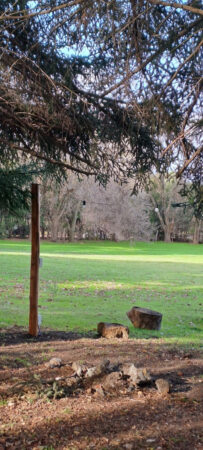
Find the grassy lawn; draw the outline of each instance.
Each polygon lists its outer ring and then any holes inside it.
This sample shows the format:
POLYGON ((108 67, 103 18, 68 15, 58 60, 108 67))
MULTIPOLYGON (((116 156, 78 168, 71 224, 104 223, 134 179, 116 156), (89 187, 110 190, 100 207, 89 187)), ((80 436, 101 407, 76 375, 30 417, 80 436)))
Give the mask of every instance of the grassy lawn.
MULTIPOLYGON (((203 246, 187 244, 145 243, 134 243, 90 242, 57 244, 44 242, 41 245, 41 256, 43 260, 43 266, 40 270, 39 311, 42 317, 42 326, 61 330, 86 332, 90 330, 95 331, 98 321, 107 321, 118 322, 128 325, 130 329, 130 336, 142 338, 153 337, 160 337, 169 342, 177 342, 188 345, 200 345, 203 335, 203 246), (126 312, 134 305, 141 306, 160 311, 163 315, 162 327, 160 331, 136 330, 127 319, 126 312)), ((30 246, 29 241, 16 241, 2 240, 0 246, 0 327, 6 327, 14 324, 28 326, 29 296, 30 246)))

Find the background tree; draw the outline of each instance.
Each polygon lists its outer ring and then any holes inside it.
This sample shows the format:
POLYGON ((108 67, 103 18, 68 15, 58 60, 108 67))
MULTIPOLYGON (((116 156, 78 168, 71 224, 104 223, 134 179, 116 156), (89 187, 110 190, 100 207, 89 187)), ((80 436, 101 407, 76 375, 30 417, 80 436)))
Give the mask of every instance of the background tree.
POLYGON ((51 240, 56 241, 59 239, 68 239, 70 241, 74 241, 77 220, 79 220, 82 207, 82 187, 83 183, 73 174, 70 174, 67 181, 63 183, 60 183, 54 180, 43 183, 41 189, 41 222, 44 236, 46 231, 51 240))
POLYGON ((160 174, 158 176, 154 176, 151 180, 151 184, 149 190, 149 196, 151 200, 154 209, 152 217, 156 215, 161 229, 164 235, 164 242, 170 242, 175 230, 175 216, 176 212, 174 208, 173 209, 172 204, 178 197, 178 193, 180 189, 177 181, 173 175, 167 178, 164 175, 160 174))
POLYGON ((128 185, 120 185, 111 180, 106 189, 92 180, 83 179, 79 181, 76 175, 71 174, 66 183, 58 184, 54 181, 43 184, 41 188, 41 224, 48 237, 55 241, 58 239, 67 239, 71 242, 75 238, 79 239, 83 238, 92 239, 113 239, 120 240, 124 239, 149 240, 154 237, 154 228, 150 221, 149 215, 151 206, 148 195, 143 192, 136 196, 131 196, 132 186, 128 185), (85 201, 85 208, 82 206, 85 201))
POLYGON ((203 186, 202 182, 203 154, 201 158, 202 165, 200 166, 194 161, 193 174, 192 178, 187 179, 187 171, 185 174, 185 182, 181 193, 184 199, 181 205, 185 209, 191 210, 193 217, 194 230, 193 239, 193 243, 197 245, 200 241, 200 236, 202 228, 203 222, 203 186))
POLYGON ((83 228, 86 232, 85 236, 91 235, 89 236, 100 238, 116 239, 117 240, 144 240, 148 241, 154 237, 154 227, 150 222, 149 214, 150 210, 150 202, 147 194, 143 192, 138 194, 137 196, 131 196, 133 186, 129 184, 123 185, 119 185, 111 180, 105 189, 101 186, 92 182, 85 182, 86 187, 84 191, 86 203, 86 207, 83 211, 82 218, 83 228))

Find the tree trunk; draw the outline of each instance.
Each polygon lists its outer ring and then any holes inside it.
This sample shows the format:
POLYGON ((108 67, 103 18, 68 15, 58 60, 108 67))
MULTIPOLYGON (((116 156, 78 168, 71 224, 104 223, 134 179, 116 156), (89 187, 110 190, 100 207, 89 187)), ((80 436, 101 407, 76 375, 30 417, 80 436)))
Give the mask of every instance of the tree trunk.
POLYGON ((146 308, 136 307, 137 306, 131 308, 131 310, 127 312, 127 315, 130 320, 133 324, 135 328, 150 329, 152 329, 159 330, 161 326, 162 316, 162 314, 156 311, 150 310, 146 308))
POLYGON ((58 222, 53 219, 51 226, 50 232, 51 234, 51 239, 53 242, 57 242, 58 238, 58 222))
POLYGON ((74 236, 75 232, 76 224, 77 219, 80 206, 81 202, 82 201, 78 201, 76 205, 76 207, 73 214, 72 220, 70 224, 69 235, 69 241, 72 242, 74 241, 74 236))
POLYGON ((43 241, 45 238, 45 227, 43 226, 41 226, 41 237, 43 241))
POLYGON ((170 229, 166 228, 164 230, 164 242, 171 242, 171 234, 170 229))
POLYGON ((193 244, 199 244, 200 238, 200 234, 201 220, 197 219, 195 219, 195 226, 193 238, 193 244))

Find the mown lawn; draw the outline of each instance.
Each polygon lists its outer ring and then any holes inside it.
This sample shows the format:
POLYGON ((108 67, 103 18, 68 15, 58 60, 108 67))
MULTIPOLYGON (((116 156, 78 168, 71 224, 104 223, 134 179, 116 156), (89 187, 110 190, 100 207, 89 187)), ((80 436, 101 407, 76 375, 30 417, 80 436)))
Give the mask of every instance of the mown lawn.
MULTIPOLYGON (((39 311, 42 317, 42 326, 61 330, 86 332, 91 330, 95 332, 98 321, 107 321, 118 322, 128 325, 130 329, 130 336, 142 338, 153 337, 160 337, 170 342, 178 342, 182 344, 199 346, 202 341, 203 333, 203 246, 190 244, 142 243, 83 242, 71 244, 60 244, 44 242, 41 245, 41 256, 43 260, 43 266, 40 271, 39 311), (160 331, 137 330, 133 328, 125 313, 134 305, 141 306, 156 310, 163 313, 162 327, 160 331)), ((28 326, 29 296, 30 246, 29 241, 16 241, 2 240, 0 245, 0 327, 4 328, 15 324, 28 326)))

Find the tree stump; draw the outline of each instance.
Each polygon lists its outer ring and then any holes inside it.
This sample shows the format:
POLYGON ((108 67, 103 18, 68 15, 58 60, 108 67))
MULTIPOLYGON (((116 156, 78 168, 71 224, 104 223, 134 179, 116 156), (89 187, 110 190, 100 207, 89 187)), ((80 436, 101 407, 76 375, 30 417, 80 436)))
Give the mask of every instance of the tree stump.
POLYGON ((113 323, 100 322, 97 326, 97 330, 99 335, 108 339, 113 338, 119 338, 128 339, 129 331, 128 327, 121 324, 113 323))
POLYGON ((128 313, 127 311, 127 315, 130 320, 133 324, 135 328, 148 329, 155 330, 159 330, 161 326, 162 316, 162 314, 158 312, 149 309, 137 307, 135 305, 128 313))

